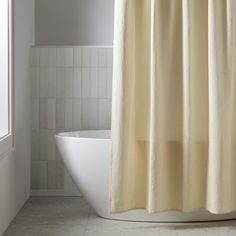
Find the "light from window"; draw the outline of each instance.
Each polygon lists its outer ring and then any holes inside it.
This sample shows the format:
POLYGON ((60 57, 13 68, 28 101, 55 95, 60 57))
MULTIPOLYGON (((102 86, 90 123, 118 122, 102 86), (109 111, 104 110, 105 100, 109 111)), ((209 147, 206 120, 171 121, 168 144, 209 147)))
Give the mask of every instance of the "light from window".
POLYGON ((9 97, 10 81, 10 77, 9 50, 9 6, 8 4, 9 0, 0 0, 0 139, 9 134, 10 130, 9 116, 10 112, 9 105, 10 104, 9 97))

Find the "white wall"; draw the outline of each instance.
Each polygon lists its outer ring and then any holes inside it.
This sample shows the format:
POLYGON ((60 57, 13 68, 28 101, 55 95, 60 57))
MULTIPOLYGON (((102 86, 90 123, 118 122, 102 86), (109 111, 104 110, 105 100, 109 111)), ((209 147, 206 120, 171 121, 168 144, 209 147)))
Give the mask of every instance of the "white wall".
POLYGON ((15 127, 15 142, 14 149, 3 157, 0 158, 0 236, 16 214, 28 198, 30 185, 30 107, 30 91, 29 68, 29 48, 32 40, 34 21, 34 0, 15 0, 14 7, 14 22, 15 26, 14 45, 14 71, 15 93, 14 115, 15 115, 14 123, 15 127))
POLYGON ((36 38, 36 45, 112 45, 113 37, 113 22, 114 0, 35 0, 35 8, 36 20, 35 24, 36 38))

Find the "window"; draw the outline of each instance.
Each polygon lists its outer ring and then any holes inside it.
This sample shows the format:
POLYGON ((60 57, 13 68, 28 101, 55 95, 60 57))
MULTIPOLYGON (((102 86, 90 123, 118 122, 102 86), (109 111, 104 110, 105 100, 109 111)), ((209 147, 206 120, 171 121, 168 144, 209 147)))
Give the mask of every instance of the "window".
POLYGON ((11 59, 12 61, 11 52, 11 0, 0 0, 0 155, 7 151, 12 145, 12 95, 11 64, 12 66, 11 59))

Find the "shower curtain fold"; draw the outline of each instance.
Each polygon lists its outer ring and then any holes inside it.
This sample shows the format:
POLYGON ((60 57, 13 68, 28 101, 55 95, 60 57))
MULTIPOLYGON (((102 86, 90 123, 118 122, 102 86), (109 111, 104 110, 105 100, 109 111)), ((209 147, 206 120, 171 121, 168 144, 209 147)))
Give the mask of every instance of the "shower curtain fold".
POLYGON ((110 213, 116 213, 134 209, 146 209, 150 212, 156 212, 172 210, 185 211, 207 210, 213 213, 224 213, 236 210, 236 156, 236 89, 235 85, 236 75, 235 67, 236 59, 236 2, 232 0, 138 0, 120 0, 115 2, 114 64, 113 69, 112 130, 112 153, 110 187, 110 213))

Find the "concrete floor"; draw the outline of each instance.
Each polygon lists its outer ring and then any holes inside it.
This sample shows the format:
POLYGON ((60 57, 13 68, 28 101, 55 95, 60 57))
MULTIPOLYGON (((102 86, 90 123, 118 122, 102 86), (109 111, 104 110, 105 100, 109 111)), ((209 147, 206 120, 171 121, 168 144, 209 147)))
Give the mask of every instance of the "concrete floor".
POLYGON ((232 221, 225 221, 212 223, 170 224, 144 223, 124 222, 107 220, 97 217, 92 210, 84 200, 83 198, 77 197, 32 197, 28 201, 20 212, 15 218, 3 236, 152 236, 156 235, 167 236, 217 236, 236 236, 236 220, 232 221))

